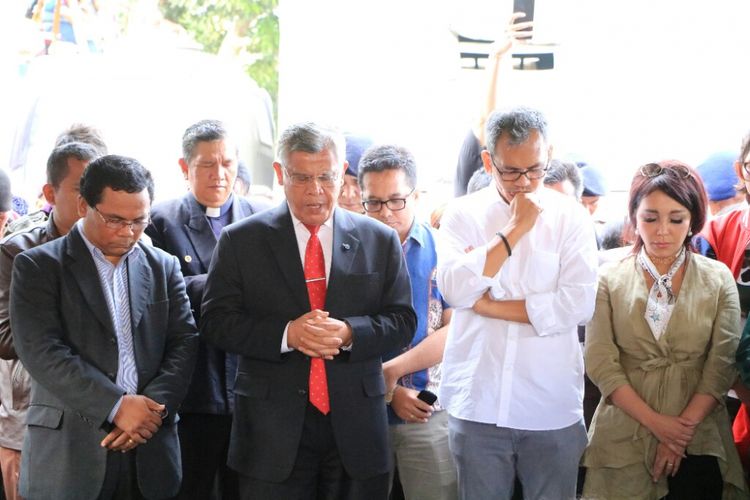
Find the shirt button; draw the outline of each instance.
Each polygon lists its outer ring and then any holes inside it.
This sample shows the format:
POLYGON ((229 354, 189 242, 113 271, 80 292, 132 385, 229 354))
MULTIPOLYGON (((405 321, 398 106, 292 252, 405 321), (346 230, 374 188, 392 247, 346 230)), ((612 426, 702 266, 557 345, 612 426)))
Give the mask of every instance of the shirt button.
POLYGON ((117 342, 115 338, 110 338, 109 340, 111 344, 116 344, 116 342, 117 342))
POLYGON ((307 392, 305 389, 298 389, 298 394, 301 396, 306 396, 307 392))
POLYGON ((108 375, 107 376, 111 379, 115 379, 115 373, 111 372, 110 372, 106 374, 108 375))

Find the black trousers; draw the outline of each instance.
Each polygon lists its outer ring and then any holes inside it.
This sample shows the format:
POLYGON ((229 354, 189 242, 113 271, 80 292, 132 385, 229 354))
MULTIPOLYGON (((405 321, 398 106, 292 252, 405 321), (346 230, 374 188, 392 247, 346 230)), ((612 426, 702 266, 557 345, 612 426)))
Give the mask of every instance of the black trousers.
POLYGON ((350 477, 344 469, 335 442, 330 417, 319 412, 315 407, 308 403, 304 423, 302 437, 291 476, 281 483, 266 482, 240 474, 240 492, 242 500, 378 500, 387 500, 389 473, 362 480, 356 480, 350 477))
POLYGON ((220 415, 187 413, 179 415, 178 432, 180 441, 183 476, 180 492, 176 498, 180 500, 235 500, 239 498, 238 474, 226 465, 232 421, 232 415, 220 415))
POLYGON ((677 474, 673 477, 668 477, 669 494, 664 498, 668 500, 713 500, 722 498, 723 481, 716 456, 688 455, 681 463, 677 474))
POLYGON ((105 477, 102 488, 97 500, 140 500, 144 499, 137 484, 137 479, 135 461, 135 451, 130 451, 125 453, 114 451, 107 451, 107 457, 105 477))

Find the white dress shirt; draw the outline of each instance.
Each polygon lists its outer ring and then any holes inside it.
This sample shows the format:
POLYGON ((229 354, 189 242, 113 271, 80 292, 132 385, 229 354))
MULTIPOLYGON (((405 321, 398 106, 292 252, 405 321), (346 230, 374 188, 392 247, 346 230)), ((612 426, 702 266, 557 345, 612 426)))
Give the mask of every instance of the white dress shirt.
MULTIPOLYGON (((333 215, 320 226, 317 235, 322 248, 324 258, 326 281, 326 285, 329 281, 332 257, 333 235, 333 215)), ((307 228, 301 221, 294 216, 290 210, 294 230, 298 246, 301 262, 304 268, 304 263, 306 247, 311 235, 310 231, 307 228)), ((283 353, 295 350, 288 346, 287 339, 289 322, 286 324, 282 339, 281 352, 283 353)))
POLYGON ((439 396, 443 406, 456 418, 524 430, 552 430, 567 427, 582 419, 583 381, 583 360, 576 327, 592 318, 596 294, 597 252, 594 228, 590 218, 581 205, 564 195, 542 187, 537 191, 543 210, 532 229, 521 238, 497 274, 491 278, 483 276, 487 244, 510 220, 510 209, 493 184, 475 193, 455 200, 442 217, 438 245, 438 285, 446 301, 455 308, 445 348, 442 379, 439 396), (525 299, 530 324, 487 318, 474 313, 471 307, 489 287, 496 300, 525 299))

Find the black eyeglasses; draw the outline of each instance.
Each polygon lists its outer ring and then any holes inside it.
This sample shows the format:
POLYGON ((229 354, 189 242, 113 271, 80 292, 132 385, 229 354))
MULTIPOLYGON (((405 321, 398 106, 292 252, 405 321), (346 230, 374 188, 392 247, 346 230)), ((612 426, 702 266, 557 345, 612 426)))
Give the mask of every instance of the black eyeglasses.
POLYGON ((640 173, 642 176, 651 178, 672 172, 679 177, 685 179, 689 178, 692 174, 688 168, 682 165, 674 164, 664 167, 656 163, 649 163, 640 167, 640 173))
POLYGON ((544 177, 548 169, 548 166, 542 167, 534 167, 523 170, 501 170, 496 164, 493 156, 490 156, 493 167, 495 168, 503 181, 517 181, 523 174, 529 180, 536 180, 544 177))
POLYGON ((150 218, 140 219, 131 221, 114 217, 106 216, 99 211, 96 207, 92 207, 102 220, 107 228, 114 230, 120 230, 127 227, 134 231, 139 231, 144 229, 150 224, 150 218))
POLYGON ((369 213, 376 213, 381 211, 384 204, 390 211, 399 211, 405 209, 407 200, 415 190, 414 187, 404 198, 392 198, 384 201, 378 200, 366 200, 362 202, 365 211, 369 213))

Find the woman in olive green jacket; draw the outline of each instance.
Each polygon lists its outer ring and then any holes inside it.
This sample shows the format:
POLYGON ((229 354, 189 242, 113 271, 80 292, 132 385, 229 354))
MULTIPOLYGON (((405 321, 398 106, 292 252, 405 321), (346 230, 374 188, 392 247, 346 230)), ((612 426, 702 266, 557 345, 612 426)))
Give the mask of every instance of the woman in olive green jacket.
POLYGON ((734 278, 724 265, 690 252, 689 239, 705 222, 705 196, 702 183, 694 170, 676 161, 647 164, 634 177, 630 192, 629 213, 638 233, 634 254, 602 271, 594 316, 587 328, 585 361, 588 375, 603 393, 589 432, 590 443, 582 460, 587 469, 583 498, 608 500, 625 499, 728 499, 749 497, 734 444, 723 397, 738 376, 733 362, 739 339, 739 302, 734 278))

